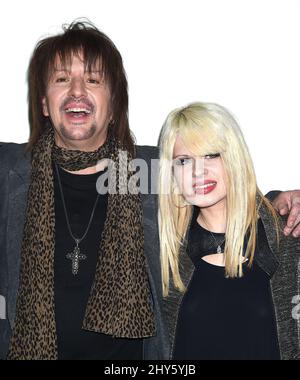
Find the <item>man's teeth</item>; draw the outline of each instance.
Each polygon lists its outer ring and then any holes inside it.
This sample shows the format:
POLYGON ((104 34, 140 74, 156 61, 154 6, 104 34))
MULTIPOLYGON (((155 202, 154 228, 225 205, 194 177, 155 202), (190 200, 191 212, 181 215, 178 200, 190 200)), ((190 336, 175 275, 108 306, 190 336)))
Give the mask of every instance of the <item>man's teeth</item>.
POLYGON ((64 111, 67 113, 75 112, 75 113, 79 112, 77 113, 83 113, 90 114, 91 112, 90 110, 83 108, 68 108, 64 111))
POLYGON ((216 185, 216 183, 207 183, 209 184, 199 185, 195 185, 195 188, 206 189, 204 188, 210 187, 216 185))

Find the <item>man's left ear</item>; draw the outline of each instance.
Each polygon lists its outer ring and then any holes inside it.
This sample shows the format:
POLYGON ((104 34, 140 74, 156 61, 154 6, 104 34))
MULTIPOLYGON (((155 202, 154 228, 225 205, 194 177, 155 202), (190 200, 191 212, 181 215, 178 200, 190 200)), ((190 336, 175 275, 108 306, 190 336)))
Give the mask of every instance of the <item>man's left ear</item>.
POLYGON ((46 117, 50 116, 49 115, 48 108, 47 104, 46 97, 43 97, 42 102, 43 115, 46 117))

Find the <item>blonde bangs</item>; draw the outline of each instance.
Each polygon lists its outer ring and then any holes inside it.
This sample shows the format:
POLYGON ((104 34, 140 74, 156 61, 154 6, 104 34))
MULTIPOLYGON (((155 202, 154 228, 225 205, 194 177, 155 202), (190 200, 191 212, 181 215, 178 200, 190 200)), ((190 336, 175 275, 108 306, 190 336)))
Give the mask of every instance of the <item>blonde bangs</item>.
POLYGON ((176 130, 177 134, 182 140, 187 149, 195 156, 204 156, 209 154, 222 153, 226 150, 226 138, 222 129, 214 118, 210 117, 206 114, 192 112, 187 109, 182 111, 181 116, 177 122, 176 130))

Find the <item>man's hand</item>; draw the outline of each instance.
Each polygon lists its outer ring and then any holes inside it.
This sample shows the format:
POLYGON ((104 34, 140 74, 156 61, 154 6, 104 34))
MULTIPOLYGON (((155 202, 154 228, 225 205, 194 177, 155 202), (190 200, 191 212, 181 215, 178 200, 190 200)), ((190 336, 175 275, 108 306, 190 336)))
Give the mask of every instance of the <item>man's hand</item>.
POLYGON ((285 215, 289 214, 286 227, 284 229, 284 234, 287 236, 291 234, 295 237, 300 237, 300 190, 295 190, 293 191, 288 191, 282 192, 273 200, 273 205, 281 215, 285 215))

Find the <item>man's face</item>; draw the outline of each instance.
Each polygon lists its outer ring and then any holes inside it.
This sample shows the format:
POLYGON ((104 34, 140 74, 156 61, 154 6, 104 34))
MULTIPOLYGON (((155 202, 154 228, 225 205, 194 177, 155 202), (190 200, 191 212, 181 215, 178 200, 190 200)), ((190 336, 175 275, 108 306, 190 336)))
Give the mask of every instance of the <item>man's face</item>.
POLYGON ((48 85, 46 91, 46 95, 43 99, 43 115, 50 118, 55 130, 55 139, 58 146, 74 149, 79 149, 87 151, 95 150, 104 143, 106 138, 108 125, 112 118, 112 114, 110 104, 111 97, 109 87, 98 67, 90 72, 86 72, 84 63, 80 56, 79 57, 74 55, 70 66, 64 67, 58 58, 52 75, 49 79, 48 85))

